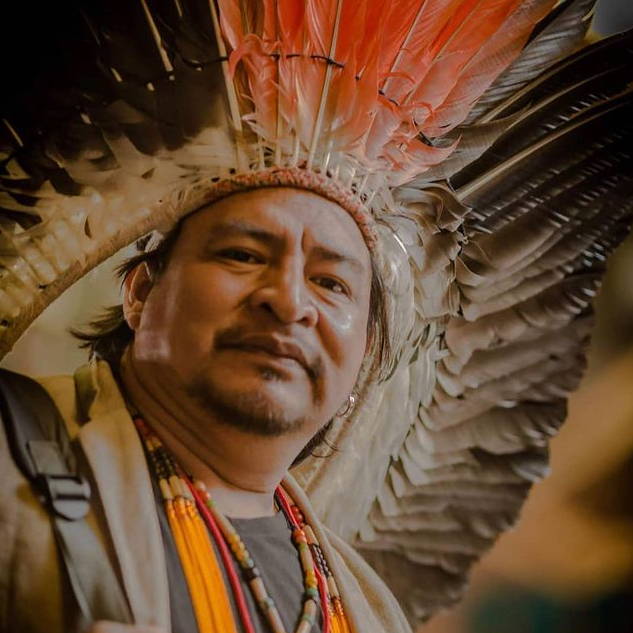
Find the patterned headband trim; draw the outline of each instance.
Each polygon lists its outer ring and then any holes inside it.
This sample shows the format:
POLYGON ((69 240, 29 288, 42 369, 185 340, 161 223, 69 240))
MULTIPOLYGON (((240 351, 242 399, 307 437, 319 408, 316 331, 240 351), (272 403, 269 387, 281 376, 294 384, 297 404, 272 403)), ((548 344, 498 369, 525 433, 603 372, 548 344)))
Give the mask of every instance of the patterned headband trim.
MULTIPOLYGON (((290 187, 310 191, 340 205, 344 210, 348 212, 359 228, 369 250, 374 251, 378 243, 378 239, 375 221, 368 208, 350 191, 344 188, 331 178, 311 170, 298 167, 286 168, 273 167, 268 169, 239 174, 219 181, 206 188, 204 193, 199 200, 195 210, 185 215, 190 215, 203 207, 236 193, 249 191, 261 188, 280 187, 290 187)), ((142 250, 150 250, 156 246, 156 239, 149 239, 142 250)))

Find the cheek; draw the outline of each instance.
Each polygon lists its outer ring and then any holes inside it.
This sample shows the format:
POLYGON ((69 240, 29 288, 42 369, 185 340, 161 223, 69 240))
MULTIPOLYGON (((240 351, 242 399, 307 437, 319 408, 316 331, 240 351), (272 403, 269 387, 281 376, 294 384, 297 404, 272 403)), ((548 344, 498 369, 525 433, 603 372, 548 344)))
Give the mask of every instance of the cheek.
POLYGON ((137 355, 148 361, 173 364, 178 360, 179 352, 184 345, 190 348, 191 344, 187 339, 192 338, 189 332, 191 320, 185 317, 191 311, 191 307, 182 293, 167 292, 164 288, 157 287, 149 295, 144 307, 139 327, 135 334, 135 346, 137 355))
POLYGON ((354 383, 362 362, 365 353, 366 341, 368 304, 345 311, 330 309, 323 310, 321 316, 323 341, 334 364, 337 379, 343 379, 345 383, 354 383))
POLYGON ((136 334, 150 353, 153 346, 155 356, 182 364, 194 363, 198 355, 206 355, 212 346, 215 332, 232 312, 233 308, 239 300, 237 296, 238 288, 220 275, 212 277, 204 266, 189 266, 176 269, 162 279, 149 297, 143 312, 140 331, 136 334))

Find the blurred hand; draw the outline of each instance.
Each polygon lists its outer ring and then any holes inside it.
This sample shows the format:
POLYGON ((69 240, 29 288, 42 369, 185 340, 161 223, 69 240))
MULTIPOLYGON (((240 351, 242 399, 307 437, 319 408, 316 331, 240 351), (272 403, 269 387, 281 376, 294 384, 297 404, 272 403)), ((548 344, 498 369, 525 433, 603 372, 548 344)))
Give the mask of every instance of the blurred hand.
POLYGON ((145 625, 136 625, 124 624, 108 621, 97 621, 84 633, 166 633, 164 629, 158 627, 145 625))

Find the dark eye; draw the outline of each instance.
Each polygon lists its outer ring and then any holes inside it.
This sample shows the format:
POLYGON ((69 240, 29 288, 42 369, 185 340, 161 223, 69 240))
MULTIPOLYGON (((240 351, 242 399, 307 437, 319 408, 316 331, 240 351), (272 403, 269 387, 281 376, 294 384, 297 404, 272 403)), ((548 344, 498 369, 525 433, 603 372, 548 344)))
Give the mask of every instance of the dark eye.
POLYGON ((334 278, 330 277, 317 277, 313 279, 317 284, 337 294, 342 294, 346 295, 349 294, 348 290, 345 285, 338 280, 334 278))
POLYGON ((222 250, 219 254, 222 258, 231 260, 243 263, 259 263, 260 259, 248 251, 242 249, 232 248, 222 250))

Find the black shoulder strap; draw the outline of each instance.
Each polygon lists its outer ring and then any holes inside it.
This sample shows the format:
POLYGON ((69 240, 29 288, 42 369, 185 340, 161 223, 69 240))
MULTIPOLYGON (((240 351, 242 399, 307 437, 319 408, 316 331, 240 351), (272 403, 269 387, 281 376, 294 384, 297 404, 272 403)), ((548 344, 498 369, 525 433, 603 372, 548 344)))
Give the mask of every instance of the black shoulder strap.
POLYGON ((121 622, 131 622, 130 611, 103 545, 85 519, 90 507, 90 487, 88 481, 77 472, 75 458, 65 423, 50 396, 39 383, 22 375, 0 369, 0 411, 11 451, 15 462, 34 487, 50 514, 59 551, 80 610, 87 623, 98 620, 111 620, 121 622))

